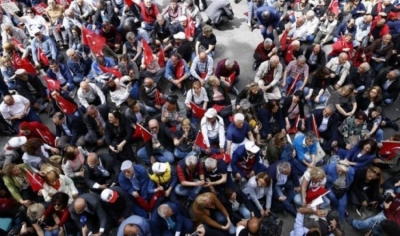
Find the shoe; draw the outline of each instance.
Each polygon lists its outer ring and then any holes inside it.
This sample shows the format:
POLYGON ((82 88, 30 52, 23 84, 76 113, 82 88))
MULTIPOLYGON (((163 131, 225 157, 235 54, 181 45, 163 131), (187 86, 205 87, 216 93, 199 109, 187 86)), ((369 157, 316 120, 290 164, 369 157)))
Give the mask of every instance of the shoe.
POLYGON ((239 93, 237 89, 236 90, 235 86, 232 86, 231 90, 230 90, 233 94, 237 96, 239 93))
POLYGON ((186 90, 183 86, 181 90, 181 91, 184 97, 185 96, 186 96, 187 91, 186 90))
POLYGON ((257 61, 254 62, 252 67, 253 71, 256 71, 258 67, 259 66, 257 61))
POLYGON ((392 128, 396 131, 399 131, 399 125, 397 123, 393 122, 392 128))
POLYGON ((356 208, 356 212, 361 218, 363 214, 362 213, 362 207, 358 207, 360 208, 356 208))

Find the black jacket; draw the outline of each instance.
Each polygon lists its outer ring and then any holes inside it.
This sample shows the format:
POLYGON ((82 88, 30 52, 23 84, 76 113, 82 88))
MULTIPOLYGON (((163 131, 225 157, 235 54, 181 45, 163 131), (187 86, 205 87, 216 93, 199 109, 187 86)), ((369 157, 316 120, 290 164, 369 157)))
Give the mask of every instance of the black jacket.
MULTIPOLYGON (((318 68, 321 66, 325 66, 327 62, 326 61, 326 52, 321 49, 319 54, 317 55, 317 59, 315 67, 318 68)), ((310 56, 313 52, 314 45, 312 45, 307 48, 305 54, 307 64, 310 56)))
MULTIPOLYGON (((114 8, 113 8, 112 4, 105 4, 104 13, 104 18, 106 18, 111 25, 118 26, 120 23, 120 21, 118 17, 118 14, 114 12, 114 8)), ((104 21, 100 9, 97 9, 94 15, 94 22, 96 25, 100 25, 105 22, 104 21)))
POLYGON ((379 74, 377 76, 374 81, 374 85, 376 85, 380 87, 383 91, 381 92, 389 94, 382 99, 386 99, 389 98, 394 100, 398 97, 400 89, 400 87, 399 78, 396 78, 390 85, 387 89, 386 92, 383 88, 383 86, 388 79, 386 77, 390 70, 389 69, 385 69, 379 74))
POLYGON ((103 153, 98 155, 98 157, 101 162, 104 169, 108 171, 110 175, 106 176, 103 176, 101 171, 97 168, 92 168, 86 163, 85 162, 84 169, 84 178, 87 185, 90 189, 92 191, 99 193, 101 192, 101 189, 94 188, 94 186, 97 182, 100 185, 105 184, 110 185, 113 183, 118 183, 118 177, 120 169, 120 163, 112 158, 111 156, 105 153, 103 153))
MULTIPOLYGON (((337 113, 333 113, 328 120, 327 129, 324 133, 329 134, 332 139, 332 140, 337 141, 339 136, 338 129, 339 117, 337 113)), ((321 125, 323 118, 323 110, 325 109, 315 109, 312 114, 314 115, 317 127, 321 125)), ((312 116, 310 115, 306 120, 306 130, 308 131, 312 131, 312 116)))
MULTIPOLYGON (((93 118, 86 114, 83 116, 83 120, 88 130, 88 131, 92 131, 98 134, 97 121, 93 118)), ((104 121, 106 124, 108 120, 108 114, 110 111, 110 107, 107 105, 99 105, 97 108, 100 115, 104 121)))
POLYGON ((17 78, 15 79, 16 83, 16 89, 19 94, 20 95, 28 99, 32 105, 35 103, 38 98, 43 98, 43 99, 47 98, 46 88, 44 86, 38 77, 34 76, 28 75, 29 79, 26 81, 17 78), (32 94, 31 93, 29 89, 28 82, 30 83, 30 84, 34 89, 37 93, 36 96, 32 94))
POLYGON ((350 72, 347 77, 347 82, 353 84, 355 89, 356 89, 361 86, 365 86, 366 87, 362 90, 358 91, 358 96, 363 94, 368 88, 372 86, 372 75, 370 71, 365 72, 367 73, 362 74, 358 73, 357 70, 359 68, 355 67, 350 68, 350 72))
POLYGON ((129 195, 125 190, 118 186, 114 186, 109 188, 110 189, 117 192, 118 193, 118 197, 114 203, 111 203, 103 201, 102 202, 103 207, 107 214, 110 220, 110 224, 113 226, 118 226, 118 221, 121 217, 125 219, 132 215, 133 203, 132 199, 129 195))
MULTIPOLYGON (((170 151, 172 151, 174 146, 173 145, 173 140, 174 136, 173 134, 167 126, 160 122, 159 123, 159 131, 157 137, 158 140, 162 146, 166 149, 170 151)), ((152 142, 150 139, 149 141, 145 143, 145 148, 148 155, 148 156, 152 156, 154 155, 154 151, 153 147, 152 142)))
MULTIPOLYGON (((84 135, 87 133, 87 129, 84 123, 81 118, 76 117, 75 115, 71 115, 65 114, 66 118, 66 124, 72 135, 72 136, 69 143, 74 145, 77 141, 79 137, 84 135)), ((62 125, 56 125, 56 137, 61 137, 63 133, 65 136, 64 128, 63 130, 62 125)))
POLYGON ((117 127, 113 125, 109 122, 107 120, 106 124, 105 135, 105 141, 107 145, 109 145, 118 144, 124 140, 127 142, 131 141, 132 135, 134 130, 130 124, 124 116, 123 115, 119 121, 119 126, 117 127))

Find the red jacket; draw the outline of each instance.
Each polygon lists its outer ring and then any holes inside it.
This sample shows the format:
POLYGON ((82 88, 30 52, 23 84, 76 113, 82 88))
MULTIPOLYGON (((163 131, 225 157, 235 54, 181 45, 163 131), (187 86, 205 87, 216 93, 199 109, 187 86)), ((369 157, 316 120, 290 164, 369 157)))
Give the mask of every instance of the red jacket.
POLYGON ((392 202, 389 208, 388 209, 384 209, 384 213, 387 219, 390 220, 394 221, 398 224, 400 224, 400 194, 396 194, 396 196, 394 200, 392 202))
MULTIPOLYGON (((389 30, 390 32, 389 26, 385 23, 383 27, 382 27, 380 31, 379 36, 380 38, 384 37, 382 36, 390 33, 389 30)), ((375 20, 372 22, 371 29, 369 34, 371 37, 371 31, 372 33, 375 28, 377 23, 377 20, 375 20)))
POLYGON ((351 59, 353 52, 353 43, 351 42, 347 43, 343 37, 333 44, 331 53, 328 55, 336 57, 337 56, 341 53, 342 53, 344 48, 350 48, 350 49, 347 53, 350 59, 351 59))
POLYGON ((261 62, 269 60, 271 58, 268 55, 275 46, 275 44, 272 45, 271 50, 266 50, 264 47, 264 42, 261 42, 256 48, 254 54, 257 54, 260 58, 261 62))
MULTIPOLYGON (((53 147, 56 146, 54 142, 55 138, 54 134, 49 130, 49 128, 41 123, 35 121, 33 122, 22 122, 19 126, 21 130, 21 127, 24 127, 24 129, 28 128, 31 132, 28 136, 25 136, 28 139, 37 138, 44 142, 45 143, 53 147)), ((18 136, 24 136, 20 132, 18 136)))
POLYGON ((151 3, 151 7, 149 9, 145 6, 144 2, 141 2, 140 5, 141 11, 141 15, 143 19, 144 22, 149 23, 153 23, 156 21, 156 17, 159 13, 159 11, 157 5, 153 3, 151 3))

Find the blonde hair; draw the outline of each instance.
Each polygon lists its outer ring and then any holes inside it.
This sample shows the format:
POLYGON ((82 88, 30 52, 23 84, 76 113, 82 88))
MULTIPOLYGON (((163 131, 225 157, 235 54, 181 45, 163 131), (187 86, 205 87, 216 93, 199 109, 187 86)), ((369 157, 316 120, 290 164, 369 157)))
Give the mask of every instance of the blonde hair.
POLYGON ((39 203, 35 203, 28 207, 27 211, 27 215, 30 220, 33 221, 37 221, 43 214, 45 210, 45 206, 39 203))
POLYGON ((184 118, 181 122, 181 126, 191 126, 191 122, 188 118, 184 118))
POLYGON ((211 85, 217 81, 218 79, 215 75, 211 75, 209 78, 208 83, 211 85))
POLYGON ((45 176, 45 179, 46 183, 50 185, 51 182, 52 184, 52 182, 60 179, 60 177, 59 173, 55 170, 54 169, 49 171, 48 171, 45 176))
POLYGON ((210 198, 209 199, 208 193, 205 193, 197 196, 195 200, 198 205, 202 207, 204 207, 210 198))
POLYGON ((2 45, 4 50, 10 50, 8 51, 15 50, 15 45, 9 42, 6 42, 2 45))
POLYGON ((312 168, 311 167, 309 171, 310 175, 310 177, 313 181, 313 179, 321 178, 325 178, 326 175, 325 172, 322 168, 318 167, 313 167, 312 168))
POLYGON ((6 62, 11 62, 12 60, 10 56, 6 55, 5 55, 1 57, 0 58, 0 65, 2 65, 6 62))

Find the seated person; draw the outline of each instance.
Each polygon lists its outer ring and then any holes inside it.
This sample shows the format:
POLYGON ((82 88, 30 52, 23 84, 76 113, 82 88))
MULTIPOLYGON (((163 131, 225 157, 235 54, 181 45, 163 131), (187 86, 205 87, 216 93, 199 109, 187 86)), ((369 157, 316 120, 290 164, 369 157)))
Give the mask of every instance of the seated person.
POLYGON ((316 44, 308 47, 305 53, 306 61, 306 62, 309 67, 310 72, 314 72, 317 69, 321 67, 326 65, 326 55, 322 48, 320 44, 316 44))
POLYGON ((357 99, 360 99, 368 89, 372 87, 373 74, 372 73, 370 69, 370 66, 368 62, 364 62, 357 67, 352 67, 346 79, 347 81, 348 79, 349 83, 353 84, 355 88, 354 93, 357 97, 357 99))
POLYGON ((184 118, 176 127, 176 129, 174 141, 175 148, 174 149, 174 156, 179 159, 185 158, 186 156, 191 155, 194 151, 196 154, 196 149, 193 148, 193 144, 195 143, 198 133, 197 127, 192 124, 188 118, 184 118))
POLYGON ((106 103, 106 98, 104 94, 100 88, 95 84, 93 83, 89 83, 85 81, 82 81, 79 88, 77 92, 77 95, 80 106, 80 110, 85 113, 86 113, 86 108, 90 105, 98 106, 106 103))
POLYGON ((250 218, 254 214, 254 210, 250 201, 243 191, 239 189, 235 189, 230 187, 226 187, 228 188, 225 188, 222 194, 218 195, 221 202, 224 206, 228 212, 231 220, 234 225, 236 225, 236 224, 244 219, 246 220, 250 218))
POLYGON ((165 8, 164 9, 161 13, 162 16, 167 19, 172 23, 170 24, 172 24, 179 20, 178 19, 179 16, 183 15, 182 8, 182 7, 178 5, 177 0, 170 0, 170 1, 169 5, 165 8))
POLYGON ((162 186, 164 193, 162 196, 166 198, 166 199, 174 202, 178 201, 177 197, 174 190, 176 186, 178 183, 178 179, 176 171, 176 168, 168 163, 155 162, 149 170, 149 176, 150 180, 154 182, 154 184, 158 186, 162 186))
POLYGON ((156 16, 161 12, 159 12, 157 4, 152 2, 151 0, 145 0, 145 1, 139 3, 140 11, 140 15, 142 16, 143 20, 141 23, 141 28, 145 29, 146 31, 151 32, 154 26, 154 22, 156 21, 156 16))
POLYGON ((172 202, 166 202, 161 205, 155 209, 151 216, 150 224, 152 225, 153 236, 172 235, 179 235, 183 234, 184 235, 188 234, 192 232, 193 225, 193 221, 184 214, 181 209, 176 203, 172 202))
POLYGON ((254 211, 254 215, 261 218, 262 217, 267 216, 270 212, 272 200, 272 191, 273 191, 271 178, 266 172, 262 172, 255 175, 250 178, 243 189, 243 193, 246 194, 249 199, 251 199, 251 206, 254 211), (260 203, 260 199, 263 204, 260 203), (265 204, 265 207, 262 206, 265 204))
POLYGON ((109 221, 111 226, 118 226, 125 219, 132 215, 133 202, 127 192, 119 186, 113 186, 103 190, 100 195, 102 201, 102 205, 108 216, 109 221))
POLYGON ((394 48, 394 45, 392 41, 392 36, 389 34, 385 34, 381 39, 377 39, 369 46, 365 48, 365 52, 366 56, 371 58, 370 62, 373 69, 376 74, 380 72, 384 67, 392 56, 392 52, 394 48))
POLYGON ((317 152, 317 141, 316 134, 309 130, 306 134, 299 134, 294 138, 293 142, 293 146, 296 151, 296 158, 293 158, 291 161, 293 167, 299 175, 303 175, 307 168, 315 167, 316 165, 321 164, 322 160, 318 160, 316 156, 317 152))
POLYGON ((68 177, 64 175, 59 174, 56 169, 49 169, 51 170, 47 172, 44 177, 44 182, 42 191, 43 197, 46 202, 51 202, 52 198, 57 192, 61 192, 65 193, 69 196, 69 200, 68 203, 70 204, 72 203, 74 199, 78 197, 78 191, 74 184, 74 182, 68 177))
POLYGON ((107 105, 101 105, 97 107, 93 105, 89 105, 86 110, 87 110, 86 114, 83 116, 83 120, 87 128, 88 132, 85 136, 85 140, 87 143, 92 145, 95 144, 98 146, 104 146, 105 136, 106 124, 108 120, 108 114, 110 111, 110 107, 107 105))
POLYGON ((282 133, 286 134, 285 125, 285 121, 283 117, 281 109, 278 101, 277 101, 272 100, 267 103, 266 103, 264 107, 260 109, 257 115, 258 119, 261 123, 262 124, 262 128, 260 132, 261 134, 261 138, 264 139, 270 140, 274 135, 281 132, 282 133))
POLYGON ((227 165, 227 164, 224 159, 217 159, 210 157, 209 157, 205 160, 204 165, 204 169, 206 180, 209 185, 209 188, 211 192, 217 195, 218 193, 222 193, 226 187, 233 186, 233 184, 231 178, 228 178, 227 165))
POLYGON ((347 150, 340 148, 338 151, 339 158, 343 160, 347 160, 348 165, 352 167, 356 171, 360 169, 364 169, 373 162, 373 161, 376 156, 376 154, 378 146, 376 141, 370 138, 368 138, 360 141, 349 150, 347 150))
POLYGON ((68 57, 66 65, 70 70, 72 74, 73 78, 73 79, 77 84, 79 80, 80 81, 86 80, 86 78, 90 78, 90 80, 92 76, 91 71, 92 59, 88 55, 84 53, 80 54, 79 52, 71 48, 67 50, 66 54, 68 57))
MULTIPOLYGON (((69 68, 65 65, 64 64, 60 64, 56 61, 54 60, 50 60, 49 63, 49 68, 47 71, 47 76, 52 79, 57 81, 60 83, 60 87, 62 91, 68 93, 73 91, 78 83, 82 81, 76 81, 72 80, 76 77, 73 77, 71 73, 69 68)), ((72 97, 76 95, 73 93, 71 93, 72 97)))
POLYGON ((152 232, 151 229, 150 223, 144 218, 136 215, 132 215, 121 223, 118 228, 118 235, 151 235, 152 232))
POLYGON ((328 105, 331 104, 335 106, 336 110, 337 114, 338 113, 342 120, 355 114, 355 113, 357 109, 357 105, 355 97, 353 93, 354 89, 354 87, 351 83, 342 87, 338 90, 334 91, 328 100, 326 104, 328 105))
POLYGON ((167 97, 166 102, 161 109, 161 121, 168 127, 173 128, 173 126, 176 131, 176 126, 182 122, 186 117, 187 112, 186 111, 186 107, 183 102, 179 101, 178 100, 178 96, 176 95, 171 95, 167 97))
POLYGON ((92 192, 100 194, 102 190, 114 185, 117 183, 119 162, 113 161, 112 157, 107 154, 101 154, 97 155, 96 153, 89 153, 87 156, 87 160, 84 166, 84 179, 87 185, 92 192))
POLYGON ((349 150, 355 146, 360 140, 363 140, 368 132, 367 128, 366 119, 367 121, 367 116, 363 111, 359 111, 354 115, 345 119, 339 127, 338 130, 340 135, 339 138, 338 142, 338 146, 346 149, 349 150))
POLYGON ((225 152, 225 140, 226 142, 224 122, 222 118, 217 115, 217 111, 213 108, 209 108, 206 112, 201 120, 200 127, 201 125, 201 131, 206 149, 202 150, 207 154, 221 153, 221 154, 225 152))
MULTIPOLYGON (((309 73, 309 68, 307 64, 306 63, 306 58, 302 55, 300 55, 297 59, 290 62, 286 68, 283 75, 283 79, 282 86, 285 90, 286 92, 290 91, 287 89, 292 86, 293 82, 295 87, 291 92, 293 93, 297 91, 298 90, 303 90, 306 85, 308 81, 309 73), (295 81, 299 75, 300 77, 295 83, 295 81)), ((286 94, 289 95, 291 94, 286 94)))
POLYGON ((202 85, 205 85, 210 77, 213 73, 214 72, 213 65, 213 59, 204 52, 200 52, 198 56, 195 57, 192 61, 190 70, 191 76, 200 81, 202 85))
POLYGON ((203 26, 202 33, 198 35, 196 39, 195 50, 196 56, 198 56, 200 52, 204 51, 205 53, 213 58, 215 54, 215 49, 217 41, 216 37, 213 33, 213 29, 209 24, 208 26, 207 24, 203 26))
POLYGON ((280 86, 280 82, 282 78, 283 67, 278 56, 273 54, 269 60, 262 62, 256 74, 254 81, 258 83, 260 87, 264 92, 264 98, 266 101, 271 100, 280 100, 281 98, 280 86))
POLYGON ((230 89, 233 93, 237 95, 236 88, 233 86, 239 82, 240 68, 238 62, 227 58, 218 62, 215 71, 215 76, 222 80, 228 81, 230 84, 230 89))
POLYGON ((190 74, 190 72, 186 62, 179 54, 175 53, 170 58, 167 62, 165 71, 165 75, 164 75, 167 80, 172 83, 170 88, 170 92, 174 92, 177 88, 181 89, 183 95, 186 95, 185 81, 189 78, 190 74))
POLYGON ((162 96, 162 92, 160 84, 155 83, 155 82, 152 78, 148 77, 146 77, 143 82, 140 88, 140 97, 144 104, 145 109, 151 114, 160 112, 163 104, 162 104, 161 100, 162 96))
POLYGON ((225 81, 221 81, 215 76, 213 75, 209 78, 208 83, 209 86, 206 86, 206 89, 209 100, 208 107, 213 107, 214 105, 225 106, 230 106, 231 104, 231 100, 227 92, 227 88, 231 85, 227 82, 225 81))
POLYGON ((151 37, 156 45, 168 45, 168 41, 169 43, 172 38, 172 35, 170 31, 170 27, 171 23, 170 23, 169 19, 165 19, 160 13, 158 16, 157 14, 156 22, 154 23, 154 27, 152 32, 151 37))
POLYGON ((82 120, 74 115, 68 115, 61 112, 56 112, 52 119, 55 125, 56 131, 56 138, 55 143, 56 147, 62 148, 62 149, 66 147, 71 144, 78 146, 82 146, 86 143, 84 137, 87 132, 87 128, 82 120))
POLYGON ((278 51, 278 49, 275 45, 271 39, 267 38, 264 41, 258 44, 253 55, 255 61, 253 65, 253 70, 256 70, 262 62, 269 60, 273 55, 277 55, 278 51))
POLYGON ((374 85, 379 86, 382 90, 382 95, 384 103, 384 104, 389 105, 393 103, 397 98, 399 94, 400 86, 399 80, 400 74, 400 70, 396 69, 391 70, 387 69, 381 71, 376 77, 374 81, 374 85))
POLYGON ((312 73, 311 78, 311 83, 308 84, 304 89, 304 94, 306 102, 308 105, 311 112, 317 105, 321 105, 325 104, 328 99, 328 95, 326 92, 327 87, 330 85, 331 74, 329 69, 324 66, 322 66, 312 73))

